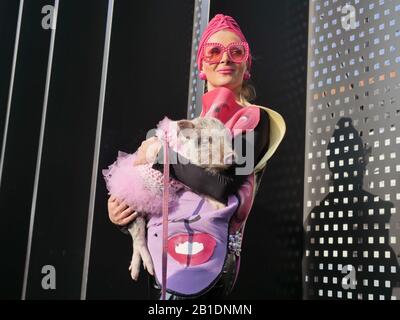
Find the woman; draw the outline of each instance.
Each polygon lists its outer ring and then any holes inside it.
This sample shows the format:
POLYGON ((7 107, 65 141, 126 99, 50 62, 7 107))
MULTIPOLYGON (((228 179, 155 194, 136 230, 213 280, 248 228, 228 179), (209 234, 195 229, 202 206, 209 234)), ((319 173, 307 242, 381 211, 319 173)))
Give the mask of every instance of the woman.
MULTIPOLYGON (((244 157, 244 161, 233 165, 229 170, 216 175, 194 165, 177 163, 170 165, 170 175, 188 186, 194 191, 187 191, 181 195, 180 211, 170 213, 169 220, 168 293, 167 298, 171 300, 194 298, 202 299, 227 298, 233 287, 239 270, 241 241, 245 222, 251 208, 261 175, 267 161, 272 156, 283 137, 286 128, 282 116, 270 109, 249 104, 252 92, 247 82, 250 78, 250 71, 252 59, 248 44, 235 19, 218 13, 209 23, 200 40, 197 58, 200 79, 207 81, 207 92, 203 97, 203 107, 201 115, 216 116, 234 133, 234 139, 241 139, 246 146, 245 150, 254 151, 254 162, 248 154, 241 153, 244 157), (226 204, 226 208, 218 210, 206 205, 201 195, 210 196, 226 204), (237 173, 239 168, 245 169, 250 164, 252 170, 245 175, 237 173), (255 137, 250 142, 245 135, 245 131, 252 131, 255 137)), ((160 298, 160 255, 161 227, 160 218, 153 217, 147 222, 148 245, 156 271, 156 277, 150 277, 152 298, 160 298)), ((125 226, 134 220, 138 214, 111 195, 108 204, 110 220, 116 225, 125 226)), ((150 138, 140 145, 141 154, 145 155, 155 139, 150 138)), ((156 164, 152 167, 162 171, 162 166, 156 164)), ((137 164, 147 162, 144 156, 137 164)), ((163 153, 161 149, 159 156, 163 153)))

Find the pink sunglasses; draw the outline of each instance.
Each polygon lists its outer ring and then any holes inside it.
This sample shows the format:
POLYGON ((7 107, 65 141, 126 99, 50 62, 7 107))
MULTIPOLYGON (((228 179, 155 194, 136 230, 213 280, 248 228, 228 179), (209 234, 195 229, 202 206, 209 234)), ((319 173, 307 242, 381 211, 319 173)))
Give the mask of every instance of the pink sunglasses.
POLYGON ((249 55, 249 47, 247 42, 233 42, 226 47, 220 43, 208 43, 204 44, 203 60, 208 63, 211 64, 219 63, 223 56, 224 52, 227 52, 229 58, 232 62, 236 63, 240 63, 247 60, 249 55))

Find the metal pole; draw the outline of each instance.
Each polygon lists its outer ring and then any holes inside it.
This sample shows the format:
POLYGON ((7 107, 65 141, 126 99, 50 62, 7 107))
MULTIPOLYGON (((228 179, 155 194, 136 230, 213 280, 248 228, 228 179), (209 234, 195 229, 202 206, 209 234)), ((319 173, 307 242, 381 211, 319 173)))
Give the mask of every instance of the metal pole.
POLYGON ((97 177, 101 140, 102 127, 103 119, 105 96, 107 80, 108 66, 111 35, 113 16, 114 0, 109 0, 108 5, 108 9, 103 57, 102 73, 97 121, 97 122, 94 153, 92 169, 92 174, 90 194, 88 218, 86 236, 83 270, 81 288, 81 300, 86 300, 88 274, 90 258, 90 254, 92 235, 95 201, 97 177))
POLYGON ((15 74, 16 64, 18 53, 19 42, 20 34, 22 19, 24 0, 20 0, 18 17, 17 21, 17 25, 15 39, 14 49, 10 81, 8 99, 4 130, 2 146, 0 160, 0 189, 1 187, 2 177, 4 162, 6 145, 8 133, 8 129, 12 100, 13 91, 15 74))
POLYGON ((200 114, 202 105, 202 96, 204 92, 205 85, 203 81, 198 78, 198 73, 196 59, 200 37, 208 23, 209 19, 210 0, 195 0, 194 14, 193 21, 193 28, 192 43, 191 56, 190 75, 189 80, 188 105, 187 118, 192 119, 196 117, 200 114))
POLYGON ((28 239, 23 284, 22 296, 22 300, 25 300, 26 296, 27 285, 27 281, 29 270, 33 231, 35 216, 36 205, 40 171, 42 154, 44 135, 46 119, 48 100, 51 77, 52 65, 54 49, 56 31, 58 11, 59 4, 59 0, 55 0, 54 6, 50 44, 45 89, 42 113, 38 150, 35 173, 34 187, 31 206, 31 211, 30 218, 28 239))

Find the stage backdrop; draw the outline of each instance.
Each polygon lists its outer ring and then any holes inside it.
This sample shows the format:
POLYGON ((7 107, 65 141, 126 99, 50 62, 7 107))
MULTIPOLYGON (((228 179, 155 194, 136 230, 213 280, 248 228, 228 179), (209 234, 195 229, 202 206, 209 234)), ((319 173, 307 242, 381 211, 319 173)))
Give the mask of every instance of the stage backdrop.
POLYGON ((317 299, 389 300, 400 298, 399 267, 400 241, 399 188, 400 100, 399 64, 400 60, 400 4, 397 0, 360 1, 312 0, 310 6, 306 138, 304 197, 304 217, 305 239, 303 274, 305 299, 317 299))

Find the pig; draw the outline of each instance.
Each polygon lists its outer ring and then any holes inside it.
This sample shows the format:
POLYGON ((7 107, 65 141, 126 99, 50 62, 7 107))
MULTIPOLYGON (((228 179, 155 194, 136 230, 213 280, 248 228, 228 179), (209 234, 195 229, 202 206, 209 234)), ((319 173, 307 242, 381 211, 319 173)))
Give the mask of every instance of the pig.
MULTIPOLYGON (((152 167, 156 159, 152 156, 146 157, 149 163, 135 164, 135 159, 141 152, 140 147, 135 154, 120 154, 116 162, 103 172, 109 192, 122 199, 131 207, 141 214, 127 227, 133 242, 133 252, 129 269, 133 280, 138 280, 141 260, 145 269, 153 276, 154 272, 153 263, 146 244, 146 218, 152 215, 162 215, 163 174, 152 167)), ((183 157, 192 163, 214 174, 229 168, 235 160, 236 155, 232 147, 232 137, 230 132, 219 119, 211 117, 199 117, 192 120, 184 120, 172 121, 166 117, 157 125, 156 136, 153 147, 159 150, 165 139, 164 132, 168 131, 168 144, 178 155, 183 157)), ((173 206, 182 189, 188 188, 176 180, 170 178, 169 191, 169 206, 173 206)), ((224 208, 224 204, 208 196, 204 196, 215 209, 224 208)))

